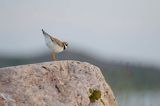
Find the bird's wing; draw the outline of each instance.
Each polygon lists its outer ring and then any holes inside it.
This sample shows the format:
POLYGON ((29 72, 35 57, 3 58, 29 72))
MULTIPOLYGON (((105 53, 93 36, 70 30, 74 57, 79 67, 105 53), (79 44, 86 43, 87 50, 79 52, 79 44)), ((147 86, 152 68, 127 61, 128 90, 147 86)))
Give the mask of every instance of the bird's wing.
POLYGON ((63 45, 62 41, 61 41, 58 39, 54 37, 53 37, 46 32, 42 29, 43 34, 49 37, 50 37, 51 40, 56 43, 60 46, 63 47, 63 45))
POLYGON ((57 43, 59 46, 63 47, 64 46, 62 42, 58 39, 51 36, 50 37, 52 41, 57 43))

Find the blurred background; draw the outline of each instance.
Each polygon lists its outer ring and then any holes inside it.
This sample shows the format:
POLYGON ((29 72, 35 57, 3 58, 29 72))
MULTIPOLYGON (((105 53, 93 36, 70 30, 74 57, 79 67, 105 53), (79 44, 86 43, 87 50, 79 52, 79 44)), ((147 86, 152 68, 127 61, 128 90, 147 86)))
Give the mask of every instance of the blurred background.
POLYGON ((111 86, 120 106, 145 106, 160 106, 160 100, 159 102, 160 94, 160 42, 160 0, 44 0, 11 0, 0 0, 0 67, 4 67, 24 64, 51 61, 50 52, 45 44, 41 29, 43 28, 45 31, 54 36, 69 43, 69 47, 65 52, 58 54, 59 61, 67 59, 72 60, 86 61, 100 67, 107 81, 111 86))

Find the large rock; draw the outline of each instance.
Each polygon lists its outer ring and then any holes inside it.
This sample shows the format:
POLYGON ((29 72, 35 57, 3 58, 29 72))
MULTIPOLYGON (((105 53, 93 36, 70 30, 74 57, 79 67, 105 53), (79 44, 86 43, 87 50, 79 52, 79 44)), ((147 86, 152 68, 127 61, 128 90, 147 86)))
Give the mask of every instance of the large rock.
POLYGON ((85 62, 73 61, 56 61, 54 62, 49 62, 37 64, 25 65, 11 67, 1 68, 0 71, 0 106, 117 106, 116 103, 115 98, 110 87, 109 86, 105 81, 105 80, 99 68, 95 66, 85 62))

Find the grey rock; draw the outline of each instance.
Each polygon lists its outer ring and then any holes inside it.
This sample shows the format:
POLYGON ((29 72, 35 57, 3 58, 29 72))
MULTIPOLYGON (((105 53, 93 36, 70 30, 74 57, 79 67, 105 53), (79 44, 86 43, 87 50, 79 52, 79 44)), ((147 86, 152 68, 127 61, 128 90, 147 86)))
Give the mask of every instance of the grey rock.
POLYGON ((65 60, 67 61, 58 61, 35 64, 16 66, 12 67, 0 68, 0 106, 117 106, 116 100, 110 87, 106 82, 99 68, 95 66, 85 62, 73 61, 69 61, 65 60), (95 90, 99 90, 101 94, 99 98, 95 100, 91 101, 89 97, 93 94, 90 91, 90 89, 95 90))

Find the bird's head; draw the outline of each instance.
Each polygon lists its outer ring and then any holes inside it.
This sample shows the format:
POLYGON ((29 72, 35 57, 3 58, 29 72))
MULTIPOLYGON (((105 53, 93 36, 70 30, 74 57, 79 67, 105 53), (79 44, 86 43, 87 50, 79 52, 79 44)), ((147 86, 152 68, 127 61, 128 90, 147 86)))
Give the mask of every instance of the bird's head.
POLYGON ((68 43, 67 42, 63 42, 64 48, 64 49, 68 48, 68 43))

